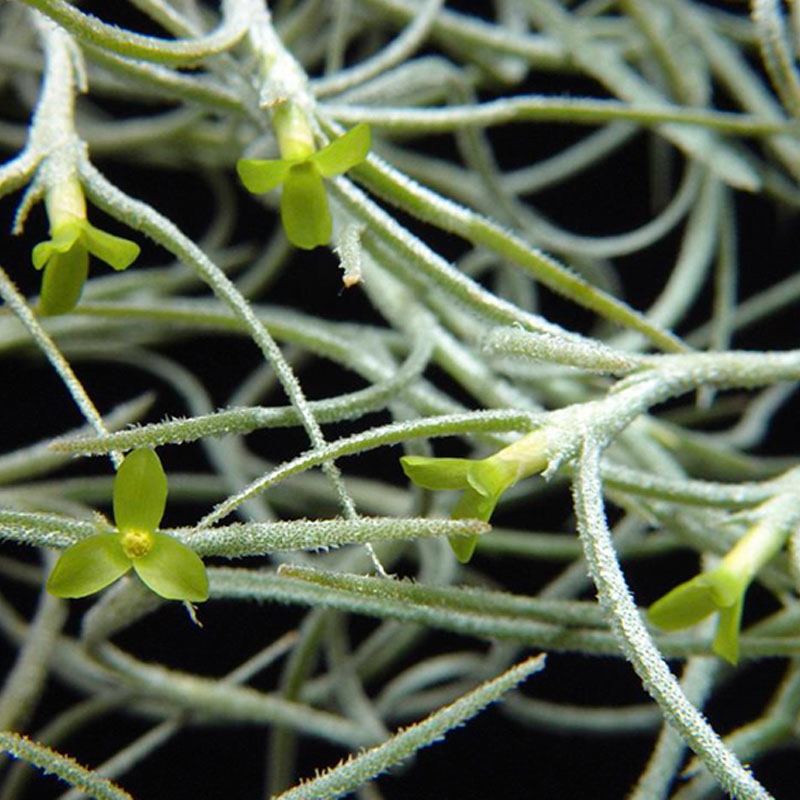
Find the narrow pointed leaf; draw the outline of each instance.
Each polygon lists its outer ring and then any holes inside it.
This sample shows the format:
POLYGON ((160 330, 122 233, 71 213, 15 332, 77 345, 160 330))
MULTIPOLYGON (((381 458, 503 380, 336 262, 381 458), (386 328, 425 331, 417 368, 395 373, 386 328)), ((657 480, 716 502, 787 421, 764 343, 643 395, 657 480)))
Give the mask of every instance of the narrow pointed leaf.
POLYGON ((123 532, 129 530, 154 531, 158 526, 165 510, 168 487, 167 479, 159 458, 152 449, 142 448, 133 451, 126 457, 120 466, 114 481, 113 506, 116 525, 123 532))
MULTIPOLYGON (((399 731, 380 744, 355 756, 276 796, 274 800, 329 800, 349 796, 369 781, 404 761, 423 748, 443 740, 448 733, 462 726, 482 709, 544 667, 544 655, 538 655, 514 666, 501 675, 488 680, 449 705, 436 710, 425 719, 399 731)), ((458 796, 475 796, 461 792, 458 796)))
POLYGON ((39 309, 42 316, 52 316, 67 313, 73 310, 77 304, 88 276, 88 254, 81 244, 76 244, 66 253, 54 252, 47 263, 42 282, 39 309))
POLYGON ((307 159, 316 149, 313 130, 310 125, 308 112, 297 104, 290 101, 278 103, 274 110, 272 120, 281 157, 290 162, 295 162, 307 159))
POLYGON ((292 165, 286 176, 281 199, 281 216, 284 229, 289 240, 296 246, 303 249, 310 249, 329 243, 332 232, 332 226, 326 192, 320 174, 312 163, 304 162, 292 165))
POLYGON ((462 489, 467 487, 467 473, 473 462, 468 459, 456 458, 441 458, 418 456, 404 456, 399 460, 406 476, 415 484, 425 489, 440 490, 462 489))
POLYGON ((341 137, 334 140, 328 145, 309 158, 316 166, 323 177, 327 178, 342 174, 365 160, 369 152, 371 144, 371 133, 367 124, 361 123, 341 137))
POLYGON ((123 551, 119 536, 115 534, 100 534, 81 541, 67 548, 60 556, 46 584, 48 591, 55 596, 69 598, 78 598, 87 596, 101 590, 112 583, 127 572, 131 567, 131 563, 123 551))
POLYGON ((677 630, 689 627, 699 622, 719 609, 707 575, 699 575, 689 581, 678 586, 662 597, 651 606, 648 612, 648 616, 651 622, 664 630, 669 631, 677 630))
POLYGON ((208 579, 205 566, 197 554, 190 548, 165 534, 155 533, 153 548, 144 556, 134 559, 133 564, 135 570, 143 582, 155 593, 166 599, 183 600, 193 602, 202 602, 208 598, 208 579))
POLYGON ((262 194, 275 188, 283 182, 290 167, 289 163, 283 160, 240 159, 236 165, 237 172, 242 183, 249 192, 256 194, 262 194))
POLYGON ((82 231, 82 238, 86 247, 91 254, 118 271, 124 270, 134 262, 140 253, 140 247, 135 243, 127 239, 113 235, 98 229, 85 221, 82 231))

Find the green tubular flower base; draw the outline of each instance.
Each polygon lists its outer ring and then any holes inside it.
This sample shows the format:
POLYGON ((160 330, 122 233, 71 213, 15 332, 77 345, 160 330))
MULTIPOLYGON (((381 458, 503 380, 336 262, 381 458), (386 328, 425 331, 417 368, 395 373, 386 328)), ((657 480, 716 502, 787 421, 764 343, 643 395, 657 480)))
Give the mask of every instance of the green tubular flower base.
POLYGON ((113 507, 118 529, 117 533, 102 533, 72 545, 63 552, 47 582, 47 591, 56 596, 70 598, 85 597, 105 588, 132 569, 153 592, 166 599, 201 602, 208 598, 208 580, 204 564, 194 551, 171 537, 155 531, 165 511, 167 495, 167 479, 157 455, 150 449, 138 449, 129 454, 121 464, 114 482, 113 507))
POLYGON ((280 209, 283 227, 290 242, 301 249, 311 249, 329 243, 332 235, 332 223, 323 179, 343 174, 365 160, 371 145, 371 135, 368 126, 360 124, 322 149, 303 158, 270 160, 242 159, 237 162, 237 172, 244 186, 252 193, 261 194, 282 185, 280 209))

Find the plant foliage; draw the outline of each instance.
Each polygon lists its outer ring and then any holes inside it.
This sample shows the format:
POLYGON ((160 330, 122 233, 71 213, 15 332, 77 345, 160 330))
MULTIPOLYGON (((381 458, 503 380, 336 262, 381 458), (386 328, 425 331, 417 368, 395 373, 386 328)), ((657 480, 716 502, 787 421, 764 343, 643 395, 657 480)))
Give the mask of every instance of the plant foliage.
MULTIPOLYGON (((268 794, 277 797, 501 796, 480 790, 479 772, 519 746, 512 783, 532 787, 551 766, 536 752, 537 735, 567 750, 571 769, 547 778, 549 787, 586 773, 597 798, 606 779, 590 761, 599 733, 630 769, 604 797, 769 799, 769 757, 795 743, 800 699, 800 471, 786 442, 774 456, 776 420, 789 406, 800 375, 796 325, 778 325, 779 314, 800 302, 800 283, 774 241, 792 236, 753 219, 789 219, 800 207, 800 2, 705 3, 700 0, 504 0, 475 4, 480 17, 440 0, 136 0, 114 3, 14 0, 0 4, 1 212, 6 225, 0 280, 5 442, 0 460, 0 627, 10 665, 0 690, 0 748, 19 761, 2 765, 2 799, 38 797, 44 772, 93 797, 123 798, 174 741, 192 751, 192 728, 208 725, 216 747, 247 723, 268 794), (452 732, 497 700, 492 738, 447 773, 444 793, 411 757, 429 744, 447 761, 452 732), (322 749, 315 779, 298 758, 299 740, 336 748, 341 764, 322 749), (761 709, 731 703, 730 681, 745 695, 757 683, 761 709), (85 732, 102 732, 102 752, 81 752, 85 732), (635 734, 651 754, 635 763, 625 743, 635 734), (113 505, 116 529, 97 513, 113 505), (621 672, 635 688, 616 693, 621 672)), ((208 796, 209 780, 223 781, 218 797, 256 796, 236 782, 252 765, 244 752, 233 763, 196 757, 171 795, 208 796)))

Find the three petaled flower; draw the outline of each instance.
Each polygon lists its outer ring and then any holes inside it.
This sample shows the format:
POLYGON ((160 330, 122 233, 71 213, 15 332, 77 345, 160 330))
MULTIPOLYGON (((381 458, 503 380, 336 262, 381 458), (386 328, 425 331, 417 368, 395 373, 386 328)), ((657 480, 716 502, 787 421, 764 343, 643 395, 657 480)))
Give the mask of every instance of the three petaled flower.
POLYGON ((739 652, 738 636, 745 594, 749 583, 721 564, 717 569, 698 575, 673 589, 650 607, 648 617, 654 624, 666 631, 673 631, 690 627, 715 613, 718 617, 716 633, 712 645, 712 651, 732 664, 737 664, 739 652))
POLYGON ((51 238, 35 246, 32 252, 32 261, 37 270, 44 269, 40 301, 40 310, 43 315, 55 315, 69 312, 76 306, 88 275, 89 254, 95 256, 116 270, 125 270, 138 256, 141 248, 135 243, 100 230, 91 225, 85 218, 68 217, 51 226, 51 238))
POLYGON ((55 596, 75 598, 84 597, 101 590, 133 569, 141 579, 153 592, 167 599, 200 602, 208 599, 208 580, 204 564, 193 550, 171 537, 156 530, 165 510, 168 489, 166 476, 159 459, 153 450, 142 448, 132 452, 122 462, 115 477, 113 493, 113 506, 117 532, 97 534, 70 546, 62 553, 47 582, 47 590, 55 596))
MULTIPOLYGON (((547 441, 544 433, 540 429, 486 458, 478 460, 459 458, 433 458, 418 456, 405 456, 400 459, 404 472, 414 483, 423 488, 435 490, 464 490, 451 514, 452 519, 478 519, 485 522, 489 520, 502 494, 521 479, 542 472, 547 466, 547 441)), ((465 564, 470 560, 477 544, 479 536, 465 537, 450 537, 449 542, 458 560, 465 564)))
MULTIPOLYGON (((648 611, 649 621, 666 631, 674 631, 693 626, 713 614, 717 614, 717 627, 711 650, 735 666, 739 657, 739 631, 746 592, 759 570, 771 560, 783 547, 792 527, 766 514, 761 521, 753 525, 712 570, 703 573, 679 585, 655 602, 648 611)), ((794 505, 794 498, 790 497, 787 503, 794 505)), ((776 502, 770 499, 763 506, 776 502)), ((776 501, 780 502, 784 499, 779 496, 776 501)))
POLYGON ((282 224, 290 242, 301 249, 310 249, 329 243, 332 233, 332 223, 323 179, 341 175, 365 160, 371 146, 371 135, 368 126, 362 123, 320 150, 315 151, 312 143, 294 141, 292 149, 282 145, 283 159, 242 159, 237 162, 237 172, 244 186, 252 193, 264 193, 282 185, 280 208, 282 224))

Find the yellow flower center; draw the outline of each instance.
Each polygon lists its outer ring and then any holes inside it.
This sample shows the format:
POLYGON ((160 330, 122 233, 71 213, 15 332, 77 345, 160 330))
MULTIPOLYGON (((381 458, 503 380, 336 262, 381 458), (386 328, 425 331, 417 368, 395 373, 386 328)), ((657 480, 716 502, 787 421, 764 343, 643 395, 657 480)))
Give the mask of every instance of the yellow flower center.
POLYGON ((147 531, 137 530, 130 530, 123 533, 121 539, 123 550, 126 556, 131 559, 139 558, 149 553, 153 545, 153 538, 151 533, 147 531))

